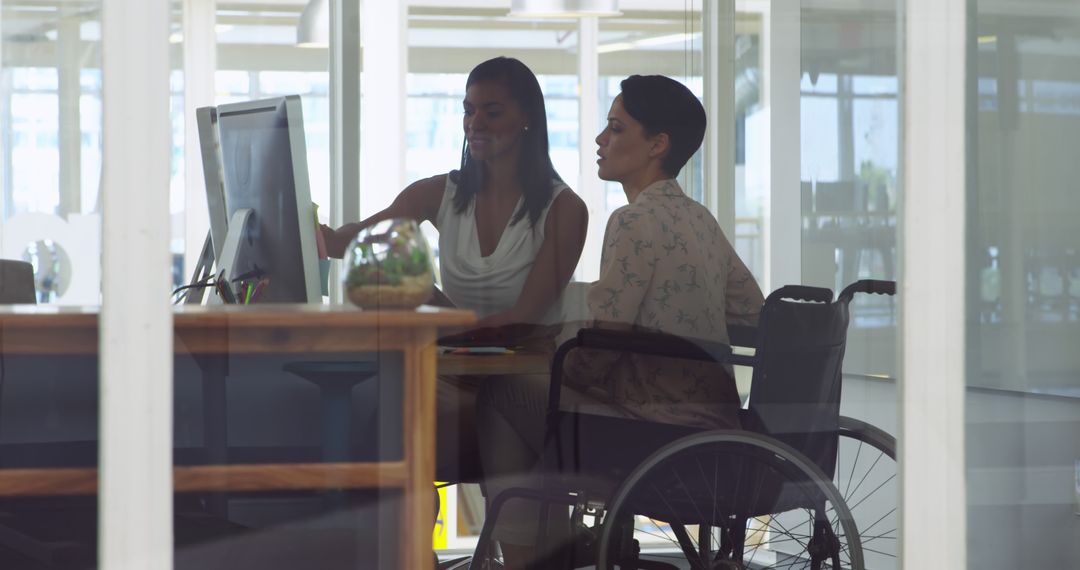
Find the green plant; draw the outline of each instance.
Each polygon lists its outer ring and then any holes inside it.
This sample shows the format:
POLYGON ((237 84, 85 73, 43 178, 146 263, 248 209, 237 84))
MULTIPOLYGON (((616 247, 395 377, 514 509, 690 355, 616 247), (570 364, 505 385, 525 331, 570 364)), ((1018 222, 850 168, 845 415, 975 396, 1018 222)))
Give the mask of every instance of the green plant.
POLYGON ((859 178, 863 183, 867 191, 867 203, 875 206, 882 205, 888 210, 892 209, 893 205, 889 203, 889 196, 888 189, 894 185, 893 174, 887 169, 877 165, 872 160, 865 160, 860 163, 859 178))
POLYGON ((348 286, 379 285, 400 285, 404 277, 425 275, 431 271, 431 261, 427 252, 424 248, 410 246, 413 236, 407 225, 401 225, 393 228, 387 241, 361 242, 354 244, 353 257, 360 261, 350 268, 346 281, 348 286))

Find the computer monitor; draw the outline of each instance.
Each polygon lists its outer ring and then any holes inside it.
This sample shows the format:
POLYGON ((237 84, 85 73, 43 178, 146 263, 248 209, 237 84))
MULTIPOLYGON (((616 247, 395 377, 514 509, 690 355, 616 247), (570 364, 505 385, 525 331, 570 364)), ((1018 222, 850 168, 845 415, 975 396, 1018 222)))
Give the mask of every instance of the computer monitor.
POLYGON ((213 259, 220 259, 228 227, 228 213, 225 203, 224 176, 222 171, 221 152, 218 131, 218 122, 217 107, 203 107, 196 109, 196 119, 198 130, 204 179, 208 206, 210 240, 212 245, 213 259))
POLYGON ((321 302, 314 211, 310 196, 300 97, 293 95, 262 100, 228 104, 197 110, 211 224, 211 237, 218 271, 224 270, 231 280, 245 275, 267 277, 269 281, 258 302, 321 302))

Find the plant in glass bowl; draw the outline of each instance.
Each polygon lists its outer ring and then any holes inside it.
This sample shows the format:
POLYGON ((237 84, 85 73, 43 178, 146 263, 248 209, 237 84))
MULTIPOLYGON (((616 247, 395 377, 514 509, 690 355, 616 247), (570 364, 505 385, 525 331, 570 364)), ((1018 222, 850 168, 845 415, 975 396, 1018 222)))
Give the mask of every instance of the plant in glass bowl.
POLYGON ((345 292, 350 301, 363 308, 413 308, 422 304, 431 297, 433 284, 432 256, 430 249, 415 220, 407 219, 392 219, 379 222, 362 230, 347 247, 344 258, 344 282, 345 292))

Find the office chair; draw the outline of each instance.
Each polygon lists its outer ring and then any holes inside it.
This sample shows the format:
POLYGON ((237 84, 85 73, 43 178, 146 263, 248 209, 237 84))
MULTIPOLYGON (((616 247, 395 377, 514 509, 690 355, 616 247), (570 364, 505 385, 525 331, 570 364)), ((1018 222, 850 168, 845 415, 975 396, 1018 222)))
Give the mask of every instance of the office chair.
POLYGON ((36 302, 36 293, 34 281, 33 266, 29 263, 24 261, 4 259, 0 259, 0 304, 32 304, 36 302))

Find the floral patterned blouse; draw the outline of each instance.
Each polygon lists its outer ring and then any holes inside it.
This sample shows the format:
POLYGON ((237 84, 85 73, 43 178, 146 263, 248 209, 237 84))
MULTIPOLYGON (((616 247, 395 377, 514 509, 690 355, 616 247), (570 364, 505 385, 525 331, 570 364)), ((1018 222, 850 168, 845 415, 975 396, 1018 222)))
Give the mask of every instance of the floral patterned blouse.
MULTIPOLYGON (((620 328, 646 328, 686 337, 728 343, 727 324, 755 324, 764 298, 756 282, 708 210, 685 194, 675 180, 669 179, 650 184, 632 203, 615 211, 609 219, 605 233, 599 280, 592 284, 587 297, 591 317, 602 324, 611 323, 620 328)), ((613 404, 627 415, 660 422, 707 427, 738 427, 739 398, 730 366, 624 353, 579 350, 569 356, 565 370, 567 384, 613 404)))

